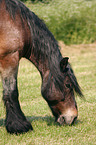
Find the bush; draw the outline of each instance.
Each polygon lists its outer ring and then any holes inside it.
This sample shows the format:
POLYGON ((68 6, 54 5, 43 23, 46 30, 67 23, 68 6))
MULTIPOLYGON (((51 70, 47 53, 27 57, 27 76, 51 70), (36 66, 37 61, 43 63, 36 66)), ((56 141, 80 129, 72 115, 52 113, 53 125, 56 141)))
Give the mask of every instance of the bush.
POLYGON ((56 38, 56 39, 64 41, 65 44, 76 44, 87 43, 91 43, 95 41, 96 41, 96 29, 95 24, 91 23, 91 21, 86 18, 82 16, 78 17, 79 16, 74 16, 70 18, 68 18, 65 20, 60 21, 61 18, 62 20, 62 16, 60 19, 59 17, 59 23, 53 18, 51 16, 50 20, 51 21, 47 23, 48 27, 49 27, 50 31, 52 31, 56 38))
MULTIPOLYGON (((95 41, 96 41, 96 1, 94 0, 83 0, 85 1, 79 0, 66 0, 68 1, 64 0, 48 0, 49 4, 48 5, 44 5, 44 3, 37 3, 32 6, 32 11, 34 11, 40 18, 44 20, 50 30, 56 38, 57 40, 61 40, 64 41, 65 44, 74 44, 87 43, 91 43, 95 41)), ((31 9, 31 5, 27 5, 30 7, 31 9)), ((41 0, 44 1, 46 0, 41 0)))

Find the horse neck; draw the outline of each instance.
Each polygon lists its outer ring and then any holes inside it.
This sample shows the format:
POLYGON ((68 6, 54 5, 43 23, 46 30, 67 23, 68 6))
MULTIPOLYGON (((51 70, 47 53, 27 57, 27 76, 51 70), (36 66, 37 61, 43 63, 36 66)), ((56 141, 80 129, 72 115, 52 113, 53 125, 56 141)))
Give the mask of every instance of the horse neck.
MULTIPOLYGON (((46 75, 47 73, 47 77, 51 72, 52 76, 54 76, 54 73, 52 72, 57 72, 58 74, 59 67, 59 63, 62 58, 62 56, 60 52, 59 47, 57 42, 53 36, 49 36, 49 33, 48 36, 44 35, 43 38, 44 36, 44 41, 42 41, 42 39, 38 38, 37 36, 36 34, 35 38, 37 41, 37 42, 34 40, 33 41, 30 39, 31 37, 29 34, 29 41, 27 41, 29 45, 26 45, 24 48, 23 52, 23 56, 31 61, 36 67, 40 73, 42 78, 43 79, 46 75), (49 38, 46 38, 47 37, 49 38)), ((32 38, 34 39, 34 38, 33 36, 32 38)), ((28 40, 28 37, 27 38, 28 40)))
POLYGON ((50 72, 48 63, 48 59, 47 58, 43 60, 39 57, 38 59, 38 56, 35 56, 32 50, 31 53, 31 54, 28 59, 30 60, 28 61, 31 61, 36 67, 40 73, 42 80, 46 77, 44 76, 47 76, 50 72))
POLYGON ((50 74, 56 78, 58 76, 56 76, 57 74, 60 75, 60 70, 59 65, 60 61, 62 58, 62 56, 60 52, 59 48, 57 44, 58 43, 53 41, 53 43, 50 42, 50 46, 45 48, 39 48, 38 50, 38 47, 34 47, 34 45, 31 45, 31 47, 25 47, 24 51, 23 56, 33 63, 36 67, 40 73, 43 81, 43 79, 44 79, 46 75, 48 76, 50 74))

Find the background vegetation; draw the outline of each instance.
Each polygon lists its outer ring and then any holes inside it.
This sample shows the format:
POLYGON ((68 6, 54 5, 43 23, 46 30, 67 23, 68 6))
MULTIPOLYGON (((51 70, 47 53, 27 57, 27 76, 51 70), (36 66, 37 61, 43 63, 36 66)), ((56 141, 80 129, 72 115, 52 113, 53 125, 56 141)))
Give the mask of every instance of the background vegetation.
POLYGON ((25 4, 33 11, 42 19, 43 19, 52 33, 53 33, 57 40, 61 40, 66 44, 73 44, 90 43, 94 43, 92 42, 96 41, 96 0, 58 0, 32 0, 30 1, 28 0, 25 4))

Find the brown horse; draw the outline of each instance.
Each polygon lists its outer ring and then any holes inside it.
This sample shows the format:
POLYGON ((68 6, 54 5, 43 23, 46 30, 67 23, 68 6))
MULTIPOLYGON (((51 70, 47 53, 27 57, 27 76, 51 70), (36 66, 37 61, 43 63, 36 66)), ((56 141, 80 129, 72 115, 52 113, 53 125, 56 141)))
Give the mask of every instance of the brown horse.
POLYGON ((21 110, 18 99, 19 93, 18 95, 17 78, 19 60, 23 57, 27 59, 33 63, 37 68, 41 75, 42 79, 42 86, 41 91, 42 95, 47 102, 57 122, 61 124, 65 123, 70 125, 74 123, 77 118, 78 113, 74 93, 74 91, 82 97, 82 93, 72 69, 68 61, 67 57, 63 58, 60 52, 58 44, 51 32, 47 28, 45 24, 32 12, 21 2, 17 0, 0 0, 0 71, 2 79, 3 87, 3 98, 6 109, 6 116, 5 125, 8 132, 13 133, 19 133, 26 132, 33 129, 30 123, 26 118, 21 110))

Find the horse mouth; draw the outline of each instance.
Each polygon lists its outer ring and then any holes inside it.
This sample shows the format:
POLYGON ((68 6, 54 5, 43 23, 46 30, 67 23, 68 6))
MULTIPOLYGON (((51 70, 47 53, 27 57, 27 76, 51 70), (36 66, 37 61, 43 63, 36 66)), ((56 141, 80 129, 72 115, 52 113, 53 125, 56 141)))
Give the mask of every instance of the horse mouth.
POLYGON ((75 124, 77 120, 77 116, 66 116, 68 117, 64 116, 61 115, 56 121, 58 124, 63 125, 74 125, 75 124))

